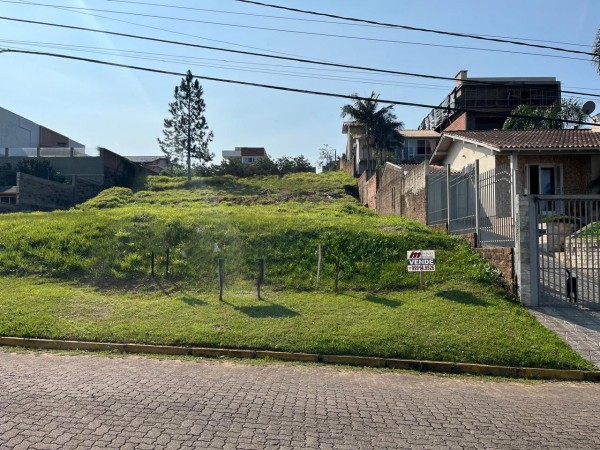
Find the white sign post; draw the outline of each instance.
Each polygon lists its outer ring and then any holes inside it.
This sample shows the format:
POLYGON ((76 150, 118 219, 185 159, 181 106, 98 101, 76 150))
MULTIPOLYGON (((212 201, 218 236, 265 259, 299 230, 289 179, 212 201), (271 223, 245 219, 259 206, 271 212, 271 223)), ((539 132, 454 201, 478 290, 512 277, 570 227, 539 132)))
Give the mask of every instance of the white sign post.
POLYGON ((435 250, 408 250, 407 253, 408 268, 408 272, 420 272, 420 289, 423 289, 423 272, 435 271, 435 250))

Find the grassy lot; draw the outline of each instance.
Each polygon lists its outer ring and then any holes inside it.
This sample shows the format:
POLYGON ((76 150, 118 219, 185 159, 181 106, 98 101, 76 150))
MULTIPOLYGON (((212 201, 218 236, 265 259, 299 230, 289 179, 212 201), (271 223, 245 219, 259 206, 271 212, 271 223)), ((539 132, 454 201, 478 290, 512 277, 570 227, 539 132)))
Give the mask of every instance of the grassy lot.
POLYGON ((100 341, 169 344, 264 349, 331 354, 346 354, 561 368, 591 368, 591 364, 581 358, 553 334, 543 327, 523 308, 502 298, 498 291, 469 283, 444 283, 424 291, 407 291, 382 293, 348 292, 338 295, 320 292, 265 292, 265 301, 259 301, 252 292, 227 292, 223 302, 219 302, 217 293, 185 291, 148 280, 143 288, 117 289, 110 290, 47 279, 6 277, 0 299, 0 335, 100 341))
POLYGON ((214 278, 216 256, 223 257, 227 283, 235 283, 256 279, 258 269, 256 259, 262 256, 267 260, 267 282, 282 289, 312 289, 317 271, 317 248, 320 243, 324 249, 323 281, 325 286, 332 286, 336 264, 341 264, 341 287, 362 290, 387 290, 414 286, 414 276, 406 272, 406 251, 417 248, 436 249, 439 262, 437 271, 429 277, 431 283, 459 279, 477 281, 494 278, 494 272, 462 241, 401 217, 379 217, 345 194, 345 187, 355 182, 344 173, 330 173, 321 175, 311 174, 243 179, 228 177, 195 180, 188 184, 185 180, 162 177, 151 178, 147 190, 136 192, 122 188, 109 189, 75 210, 49 213, 9 214, 0 216, 0 275, 39 275, 71 279, 136 279, 151 274, 151 253, 155 253, 156 270, 164 276, 168 249, 172 277, 185 284, 211 283, 214 278), (218 255, 214 252, 215 244, 220 248, 218 255))
POLYGON ((336 354, 347 354, 564 368, 588 368, 592 367, 498 289, 498 272, 478 256, 465 242, 401 217, 379 217, 361 205, 349 194, 356 190, 355 181, 342 172, 239 179, 227 176, 187 181, 181 178, 151 177, 142 191, 115 187, 70 211, 0 215, 0 335, 104 341, 252 348, 336 354), (406 250, 436 249, 436 272, 426 274, 427 291, 415 291, 419 276, 406 271, 406 250), (259 302, 252 291, 260 256, 266 259, 265 301, 259 302), (219 304, 216 289, 216 257, 224 258, 226 301, 219 304), (321 285, 316 285, 318 244, 324 248, 321 285), (341 267, 340 294, 333 292, 336 265, 341 267), (156 278, 150 278, 151 253, 155 255, 156 278), (170 275, 165 276, 168 251, 170 275))

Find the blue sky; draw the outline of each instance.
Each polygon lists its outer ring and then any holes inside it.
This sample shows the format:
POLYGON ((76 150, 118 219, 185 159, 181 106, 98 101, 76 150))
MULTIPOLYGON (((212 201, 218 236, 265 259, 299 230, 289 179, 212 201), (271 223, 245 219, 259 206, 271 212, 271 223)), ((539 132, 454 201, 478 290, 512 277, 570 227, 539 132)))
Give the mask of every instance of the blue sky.
MULTIPOLYGON (((402 30, 288 19, 335 20, 292 13, 228 0, 145 0, 146 3, 202 8, 203 11, 101 0, 33 0, 29 1, 0 2, 1 16, 59 23, 207 45, 267 53, 278 52, 310 59, 453 77, 460 69, 468 69, 470 77, 552 76, 561 81, 564 89, 600 94, 600 78, 589 60, 584 56, 402 30), (478 47, 486 51, 321 36, 252 29, 241 26, 276 28, 286 30, 442 45, 478 47), (201 21, 189 22, 88 10, 99 9, 201 21), (541 53, 584 60, 495 52, 488 49, 541 53), (75 12, 43 5, 82 7, 75 12), (246 14, 278 16, 271 18, 246 14)), ((71 137, 89 147, 102 146, 124 155, 161 154, 157 144, 178 77, 44 57, 0 53, 0 106, 71 137)), ((452 82, 338 70, 172 45, 0 20, 0 47, 35 49, 179 72, 191 69, 194 74, 345 94, 369 95, 372 90, 381 94, 381 98, 438 105, 452 88, 452 82), (148 59, 137 59, 121 54, 134 51, 148 59), (86 46, 78 51, 71 46, 86 46)), ((382 0, 369 2, 352 0, 296 1, 274 0, 270 3, 386 22, 468 33, 562 42, 559 46, 588 51, 600 23, 600 3, 596 0, 539 0, 491 2, 486 0, 454 2, 382 0)), ((216 137, 209 147, 219 161, 221 152, 239 146, 264 146, 272 157, 304 155, 314 162, 323 143, 344 151, 340 112, 344 100, 205 81, 206 117, 216 137)), ((416 128, 429 110, 396 106, 395 111, 407 128, 416 128)))

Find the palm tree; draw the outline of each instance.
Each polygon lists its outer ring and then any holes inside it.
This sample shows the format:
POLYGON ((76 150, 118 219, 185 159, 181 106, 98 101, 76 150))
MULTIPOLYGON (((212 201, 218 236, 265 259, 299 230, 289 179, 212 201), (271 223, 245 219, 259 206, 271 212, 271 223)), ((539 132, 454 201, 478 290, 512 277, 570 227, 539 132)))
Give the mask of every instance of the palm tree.
POLYGON ((599 75, 600 75, 600 30, 599 28, 596 34, 595 42, 593 45, 593 51, 594 55, 592 59, 596 67, 596 69, 599 75))
POLYGON ((368 99, 363 99, 356 94, 353 94, 354 102, 343 106, 341 112, 341 117, 351 117, 355 122, 364 126, 367 145, 367 172, 370 173, 372 163, 371 150, 371 144, 373 144, 376 151, 379 151, 379 159, 382 164, 385 158, 384 152, 403 140, 397 131, 403 129, 403 123, 399 121, 393 111, 393 105, 389 105, 378 109, 379 101, 378 103, 379 94, 372 92, 368 99))

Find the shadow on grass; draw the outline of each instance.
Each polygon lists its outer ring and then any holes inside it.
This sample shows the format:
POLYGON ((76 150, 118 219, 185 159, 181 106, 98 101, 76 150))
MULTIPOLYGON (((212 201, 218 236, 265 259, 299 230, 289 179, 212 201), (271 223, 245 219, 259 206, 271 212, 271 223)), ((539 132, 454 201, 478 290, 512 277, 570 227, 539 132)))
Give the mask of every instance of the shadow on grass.
POLYGON ((442 291, 436 294, 435 293, 436 297, 440 297, 447 300, 459 303, 476 306, 481 306, 486 307, 490 306, 488 302, 477 297, 467 292, 459 290, 445 290, 447 291, 442 291))
POLYGON ((207 302, 198 298, 185 295, 181 300, 190 306, 202 306, 207 304, 207 302))
POLYGON ((248 316, 254 318, 289 318, 299 316, 299 313, 291 309, 284 306, 272 303, 266 302, 263 304, 252 306, 237 306, 225 301, 222 302, 226 304, 248 316))
POLYGON ((371 294, 367 294, 363 296, 355 295, 348 293, 342 293, 343 295, 354 298, 358 300, 364 300, 373 303, 392 308, 398 307, 402 305, 402 302, 398 300, 388 298, 378 295, 371 294))
POLYGON ((397 300, 391 299, 384 297, 371 294, 369 294, 364 297, 364 300, 384 306, 392 308, 397 308, 395 307, 401 306, 401 302, 397 300))

